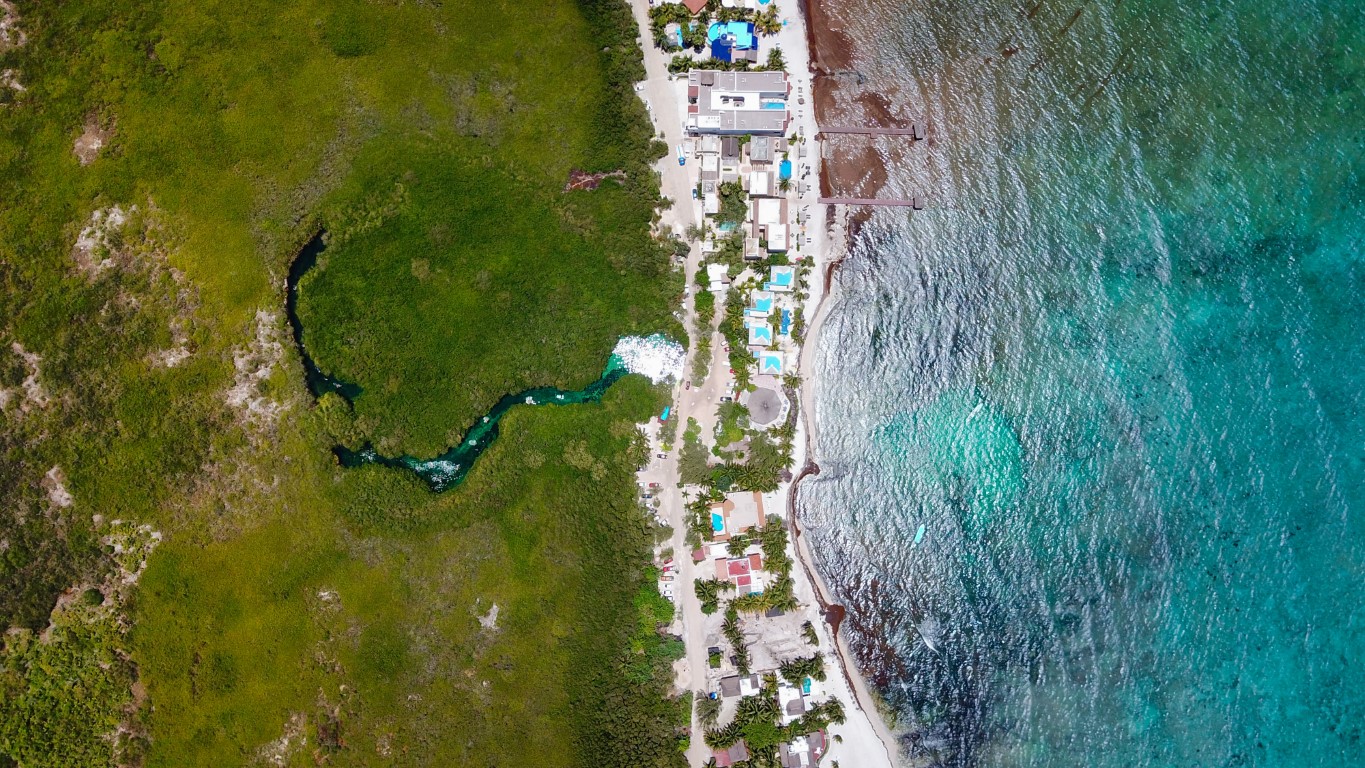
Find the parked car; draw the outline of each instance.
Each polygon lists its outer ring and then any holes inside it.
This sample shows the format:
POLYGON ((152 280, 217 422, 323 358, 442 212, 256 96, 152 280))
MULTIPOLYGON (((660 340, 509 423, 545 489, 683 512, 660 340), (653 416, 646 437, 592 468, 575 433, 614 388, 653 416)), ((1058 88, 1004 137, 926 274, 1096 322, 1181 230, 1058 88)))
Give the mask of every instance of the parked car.
POLYGON ((690 380, 689 382, 685 382, 685 390, 690 390, 690 380))
POLYGON ((722 396, 719 400, 723 403, 728 403, 733 402, 733 398, 729 396, 722 396))
POLYGON ((666 459, 666 454, 662 453, 658 453, 656 458, 662 459, 666 459))

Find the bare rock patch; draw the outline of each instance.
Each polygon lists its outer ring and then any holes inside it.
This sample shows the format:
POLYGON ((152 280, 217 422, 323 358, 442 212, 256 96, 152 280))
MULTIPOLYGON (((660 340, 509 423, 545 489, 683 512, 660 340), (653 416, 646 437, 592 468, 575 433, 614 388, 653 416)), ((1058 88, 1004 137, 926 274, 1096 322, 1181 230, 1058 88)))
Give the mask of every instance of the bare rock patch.
POLYGON ((241 425, 261 430, 274 425, 282 406, 267 393, 267 382, 284 356, 283 334, 279 314, 266 310, 258 310, 256 317, 256 333, 251 342, 235 351, 233 358, 235 372, 233 383, 226 394, 226 403, 238 412, 241 425))
POLYGON ((113 131, 112 127, 102 125, 97 115, 93 114, 87 118, 82 134, 74 142, 73 150, 82 166, 88 165, 94 161, 103 147, 112 139, 113 131))

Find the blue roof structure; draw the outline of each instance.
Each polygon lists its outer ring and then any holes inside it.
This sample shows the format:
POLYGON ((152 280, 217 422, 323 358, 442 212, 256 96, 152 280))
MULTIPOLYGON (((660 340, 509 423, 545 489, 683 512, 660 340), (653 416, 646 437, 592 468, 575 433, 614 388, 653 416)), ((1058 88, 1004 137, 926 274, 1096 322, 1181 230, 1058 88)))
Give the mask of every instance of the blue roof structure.
POLYGON ((708 41, 714 44, 717 40, 729 38, 730 46, 736 50, 748 50, 756 47, 755 26, 752 22, 733 21, 729 22, 713 22, 708 29, 708 41))
POLYGON ((764 286, 764 290, 788 291, 792 290, 795 282, 795 268, 788 266, 773 266, 771 268, 769 281, 764 286))
POLYGON ((760 374, 777 375, 781 375, 783 367, 781 355, 770 352, 763 352, 758 355, 758 370, 760 374))
POLYGON ((732 46, 728 38, 723 37, 712 40, 710 44, 711 58, 725 62, 729 62, 733 61, 732 46))
POLYGON ((774 298, 769 294, 759 293, 754 296, 753 307, 756 310, 766 315, 772 311, 774 298))
POLYGON ((754 34, 754 24, 750 22, 732 21, 730 22, 715 22, 710 25, 707 35, 712 57, 725 62, 731 62, 733 58, 733 51, 743 51, 757 48, 757 41, 754 34))
POLYGON ((771 344, 773 339, 771 327, 765 323, 754 323, 749 326, 749 345, 754 346, 767 346, 771 344))

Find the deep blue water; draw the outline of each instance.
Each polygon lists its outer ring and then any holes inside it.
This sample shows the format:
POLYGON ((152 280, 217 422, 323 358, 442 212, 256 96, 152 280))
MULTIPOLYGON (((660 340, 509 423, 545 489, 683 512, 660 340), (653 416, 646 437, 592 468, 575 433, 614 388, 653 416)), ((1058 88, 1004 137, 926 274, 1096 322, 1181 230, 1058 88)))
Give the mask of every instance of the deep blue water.
POLYGON ((803 485, 799 509, 823 569, 850 610, 848 622, 861 661, 900 718, 908 753, 930 764, 1004 766, 1365 766, 1365 171, 1365 2, 1270 2, 939 3, 846 0, 839 15, 859 49, 858 69, 901 117, 928 120, 933 142, 877 141, 892 172, 887 196, 925 194, 925 211, 883 210, 863 229, 836 281, 831 316, 820 341, 818 476, 803 485))

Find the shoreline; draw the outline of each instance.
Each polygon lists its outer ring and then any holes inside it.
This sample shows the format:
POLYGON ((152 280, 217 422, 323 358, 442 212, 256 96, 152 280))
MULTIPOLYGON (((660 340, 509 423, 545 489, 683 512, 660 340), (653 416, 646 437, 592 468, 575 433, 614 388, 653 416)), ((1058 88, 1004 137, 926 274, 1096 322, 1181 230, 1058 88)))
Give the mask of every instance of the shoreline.
MULTIPOLYGON (((797 492, 804 479, 821 471, 813 456, 820 432, 814 409, 814 390, 818 376, 812 363, 830 307, 829 299, 835 274, 845 259, 859 223, 848 211, 822 205, 823 215, 813 217, 812 225, 822 236, 812 254, 809 292, 802 309, 810 323, 802 341, 796 368, 802 379, 796 395, 799 416, 793 455, 793 467, 800 467, 793 478, 777 491, 783 499, 793 550, 801 569, 793 574, 799 584, 804 581, 819 609, 829 636, 831 651, 857 708, 862 712, 889 765, 901 765, 896 738, 880 710, 866 677, 857 665, 842 626, 844 612, 820 570, 798 520, 797 492)), ((846 40, 841 31, 830 30, 818 0, 796 0, 797 21, 802 28, 799 40, 805 49, 798 56, 783 46, 791 65, 804 63, 810 86, 809 130, 802 133, 811 144, 816 194, 825 195, 831 173, 818 138, 821 113, 827 104, 824 93, 832 67, 847 66, 847 61, 828 61, 828 47, 819 45, 821 36, 811 19, 819 15, 822 30, 846 40)), ((850 50, 842 46, 832 46, 836 50, 850 50)))

